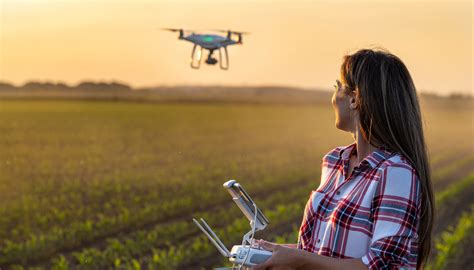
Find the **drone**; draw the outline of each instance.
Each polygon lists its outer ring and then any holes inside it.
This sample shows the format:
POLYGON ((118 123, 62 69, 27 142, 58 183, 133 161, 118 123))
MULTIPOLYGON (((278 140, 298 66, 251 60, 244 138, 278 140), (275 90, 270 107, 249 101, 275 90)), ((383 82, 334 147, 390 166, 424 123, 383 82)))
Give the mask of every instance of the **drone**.
POLYGON ((229 30, 209 30, 212 31, 227 33, 226 36, 211 34, 197 34, 192 30, 188 30, 172 28, 161 28, 162 30, 174 32, 179 32, 179 39, 185 40, 194 43, 190 60, 190 66, 194 69, 199 69, 201 64, 202 50, 204 49, 209 51, 205 64, 214 65, 219 62, 219 65, 222 70, 228 70, 229 66, 229 58, 227 48, 227 46, 238 44, 242 44, 242 35, 250 33, 246 32, 241 32, 229 30), (219 61, 212 56, 215 50, 219 50, 219 61), (238 39, 232 39, 236 35, 238 39), (225 56, 221 55, 223 50, 225 56), (191 34, 187 33, 191 32, 191 34))

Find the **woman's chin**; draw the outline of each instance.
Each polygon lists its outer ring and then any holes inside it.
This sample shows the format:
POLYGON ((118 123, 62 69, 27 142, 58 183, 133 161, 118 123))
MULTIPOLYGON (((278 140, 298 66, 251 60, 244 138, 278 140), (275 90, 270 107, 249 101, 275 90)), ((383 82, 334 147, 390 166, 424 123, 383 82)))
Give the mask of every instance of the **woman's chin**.
POLYGON ((335 123, 336 128, 342 131, 349 131, 349 130, 345 125, 344 126, 341 122, 337 121, 335 123))

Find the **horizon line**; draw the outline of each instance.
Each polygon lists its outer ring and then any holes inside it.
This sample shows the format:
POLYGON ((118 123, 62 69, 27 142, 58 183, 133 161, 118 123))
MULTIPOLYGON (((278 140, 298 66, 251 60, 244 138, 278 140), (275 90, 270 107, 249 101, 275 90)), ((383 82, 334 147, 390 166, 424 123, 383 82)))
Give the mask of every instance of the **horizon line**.
MULTIPOLYGON (((98 84, 100 83, 111 84, 115 83, 124 85, 129 87, 132 91, 156 88, 171 88, 194 87, 207 87, 252 88, 282 88, 299 90, 310 91, 314 91, 333 92, 330 88, 318 87, 319 86, 309 87, 286 84, 272 84, 268 83, 264 84, 235 84, 231 83, 223 84, 198 84, 200 83, 192 84, 159 84, 144 86, 136 86, 123 80, 111 79, 101 79, 97 80, 91 79, 85 79, 81 80, 76 83, 70 83, 60 80, 55 81, 50 79, 37 80, 37 79, 26 80, 21 84, 16 84, 4 79, 0 79, 0 84, 7 84, 12 86, 15 88, 21 88, 30 83, 61 85, 62 84, 68 87, 74 88, 84 83, 93 83, 98 84)), ((471 90, 467 92, 460 90, 454 90, 441 93, 437 91, 416 88, 416 92, 420 94, 434 95, 443 97, 447 97, 457 95, 466 96, 474 98, 474 94, 471 90)))

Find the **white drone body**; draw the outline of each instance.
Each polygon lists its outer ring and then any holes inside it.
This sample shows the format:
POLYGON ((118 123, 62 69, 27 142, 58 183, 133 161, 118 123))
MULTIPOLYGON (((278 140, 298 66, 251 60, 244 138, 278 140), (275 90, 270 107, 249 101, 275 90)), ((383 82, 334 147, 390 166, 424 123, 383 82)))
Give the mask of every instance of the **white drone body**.
POLYGON ((262 230, 269 224, 268 220, 263 214, 242 187, 241 185, 234 180, 230 180, 223 184, 233 198, 234 201, 249 220, 252 230, 245 234, 243 237, 242 245, 234 245, 230 252, 222 242, 203 219, 201 217, 200 221, 193 219, 194 222, 216 247, 221 254, 229 259, 234 265, 251 267, 264 262, 273 254, 270 251, 264 250, 254 246, 254 232, 262 230))

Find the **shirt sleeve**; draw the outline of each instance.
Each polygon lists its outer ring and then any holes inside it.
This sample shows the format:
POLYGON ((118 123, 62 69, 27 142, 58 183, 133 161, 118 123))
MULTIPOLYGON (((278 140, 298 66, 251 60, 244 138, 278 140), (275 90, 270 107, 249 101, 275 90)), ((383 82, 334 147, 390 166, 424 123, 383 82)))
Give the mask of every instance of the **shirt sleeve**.
POLYGON ((385 168, 372 201, 371 213, 373 218, 373 226, 371 242, 368 253, 362 257, 362 261, 370 269, 377 269, 412 268, 416 270, 418 241, 417 226, 419 220, 420 198, 420 185, 419 180, 413 168, 407 164, 391 164, 385 168))

